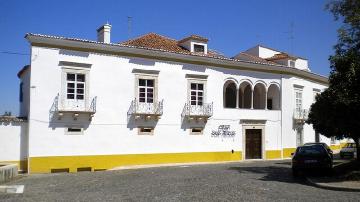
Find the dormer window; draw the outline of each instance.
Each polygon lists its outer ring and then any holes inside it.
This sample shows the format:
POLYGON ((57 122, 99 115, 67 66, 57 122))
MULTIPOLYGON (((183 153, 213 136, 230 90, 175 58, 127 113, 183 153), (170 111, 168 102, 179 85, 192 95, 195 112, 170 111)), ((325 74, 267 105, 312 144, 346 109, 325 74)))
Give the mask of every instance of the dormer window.
POLYGON ((289 62, 289 67, 293 67, 294 69, 295 65, 295 61, 291 60, 289 62))
POLYGON ((206 55, 208 51, 207 46, 208 39, 205 38, 197 35, 192 35, 190 36, 185 38, 179 41, 178 40, 178 44, 192 53, 199 53, 204 54, 206 55))
POLYGON ((195 53, 204 53, 205 49, 204 45, 194 44, 192 45, 194 46, 193 49, 195 53))

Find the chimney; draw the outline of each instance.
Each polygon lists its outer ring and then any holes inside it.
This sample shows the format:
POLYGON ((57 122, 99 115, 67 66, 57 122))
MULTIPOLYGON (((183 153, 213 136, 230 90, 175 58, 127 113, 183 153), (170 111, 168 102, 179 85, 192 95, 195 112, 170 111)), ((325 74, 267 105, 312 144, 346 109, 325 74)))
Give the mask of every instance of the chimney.
POLYGON ((110 43, 110 37, 111 25, 107 23, 103 25, 97 29, 97 41, 100 42, 106 43, 110 43))

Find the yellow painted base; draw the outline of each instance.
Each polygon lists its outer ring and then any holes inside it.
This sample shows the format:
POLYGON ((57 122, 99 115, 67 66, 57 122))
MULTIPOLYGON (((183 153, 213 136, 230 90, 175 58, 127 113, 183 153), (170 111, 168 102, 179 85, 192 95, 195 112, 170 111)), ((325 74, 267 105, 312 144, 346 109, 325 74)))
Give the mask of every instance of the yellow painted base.
POLYGON ((158 164, 175 163, 205 162, 237 161, 242 159, 242 154, 240 150, 233 153, 229 152, 204 152, 182 153, 170 153, 148 154, 135 154, 113 155, 104 155, 82 156, 60 156, 38 157, 31 157, 29 160, 29 173, 39 173, 62 172, 92 171, 109 169, 121 166, 140 165, 158 164))
POLYGON ((291 158, 292 157, 291 153, 294 153, 296 150, 296 148, 283 148, 283 158, 291 158))
POLYGON ((281 150, 266 150, 266 159, 281 159, 281 150))
POLYGON ((337 145, 330 145, 330 149, 333 150, 340 150, 342 148, 341 144, 337 145))
POLYGON ((26 171, 27 171, 28 161, 26 160, 22 160, 20 161, 0 161, 0 164, 17 164, 19 170, 26 171))

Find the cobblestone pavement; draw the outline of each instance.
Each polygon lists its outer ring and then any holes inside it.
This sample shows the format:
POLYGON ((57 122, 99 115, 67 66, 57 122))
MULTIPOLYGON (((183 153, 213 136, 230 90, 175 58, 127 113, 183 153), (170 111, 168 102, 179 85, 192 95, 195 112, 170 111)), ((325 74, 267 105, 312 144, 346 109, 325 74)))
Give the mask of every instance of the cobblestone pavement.
POLYGON ((245 162, 220 164, 149 168, 143 169, 91 172, 51 174, 34 175, 26 176, 7 184, 12 185, 25 185, 24 194, 10 194, 0 193, 0 201, 326 201, 360 201, 360 194, 355 192, 332 191, 314 187, 306 183, 305 179, 300 178, 294 179, 291 174, 290 161, 249 161, 245 162))

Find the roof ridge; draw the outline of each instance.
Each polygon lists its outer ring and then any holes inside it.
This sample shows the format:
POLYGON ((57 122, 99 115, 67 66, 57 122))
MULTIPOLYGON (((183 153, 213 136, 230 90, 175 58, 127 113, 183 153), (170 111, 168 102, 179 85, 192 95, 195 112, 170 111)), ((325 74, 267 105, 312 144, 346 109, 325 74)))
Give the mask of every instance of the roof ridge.
POLYGON ((129 43, 142 38, 146 36, 153 35, 155 35, 166 39, 171 40, 176 42, 178 40, 174 39, 170 38, 171 37, 164 36, 160 34, 153 32, 148 32, 150 33, 143 34, 139 36, 132 39, 131 39, 121 42, 118 43, 121 44, 129 43))

